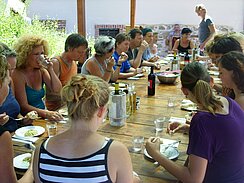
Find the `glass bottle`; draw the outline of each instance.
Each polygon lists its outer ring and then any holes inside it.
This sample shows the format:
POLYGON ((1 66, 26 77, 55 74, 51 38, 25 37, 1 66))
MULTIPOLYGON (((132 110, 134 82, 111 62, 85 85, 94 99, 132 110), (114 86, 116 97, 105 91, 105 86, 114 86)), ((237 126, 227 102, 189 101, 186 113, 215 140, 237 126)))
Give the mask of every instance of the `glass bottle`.
POLYGON ((151 71, 149 75, 148 76, 148 95, 151 96, 155 95, 155 74, 153 72, 153 65, 151 68, 151 71))

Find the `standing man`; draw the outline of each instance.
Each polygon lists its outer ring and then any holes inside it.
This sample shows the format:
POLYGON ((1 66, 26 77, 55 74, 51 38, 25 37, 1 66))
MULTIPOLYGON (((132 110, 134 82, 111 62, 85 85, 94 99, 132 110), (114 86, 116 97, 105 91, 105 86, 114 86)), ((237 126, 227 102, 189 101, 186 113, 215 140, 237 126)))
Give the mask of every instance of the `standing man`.
POLYGON ((169 32, 168 36, 167 36, 165 44, 168 46, 168 51, 171 51, 173 47, 176 40, 180 38, 181 29, 179 24, 174 24, 174 25, 173 29, 169 32))
POLYGON ((200 45, 200 50, 203 51, 208 41, 212 39, 216 31, 216 29, 211 17, 207 15, 207 11, 204 5, 202 4, 198 4, 200 5, 196 5, 195 10, 195 11, 199 17, 200 16, 202 19, 199 25, 199 29, 198 34, 200 45))
MULTIPOLYGON (((77 66, 76 61, 80 60, 82 56, 84 59, 87 50, 88 44, 87 40, 82 36, 80 34, 74 33, 70 35, 69 35, 65 42, 65 50, 61 55, 61 56, 54 57, 51 61, 53 62, 53 67, 54 71, 60 80, 63 87, 71 78, 71 77, 77 74, 77 66)), ((61 98, 60 93, 55 93, 51 92, 47 87, 46 100, 46 105, 49 111, 50 110, 56 110, 62 106, 61 98)))

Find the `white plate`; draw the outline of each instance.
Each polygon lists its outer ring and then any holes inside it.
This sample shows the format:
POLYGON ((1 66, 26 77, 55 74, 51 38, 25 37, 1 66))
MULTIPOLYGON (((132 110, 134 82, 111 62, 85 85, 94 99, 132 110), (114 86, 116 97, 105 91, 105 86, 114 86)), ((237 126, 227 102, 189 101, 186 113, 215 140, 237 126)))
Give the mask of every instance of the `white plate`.
POLYGON ((196 111, 197 109, 197 108, 196 104, 195 104, 189 100, 185 99, 183 101, 182 99, 181 105, 181 109, 189 111, 196 111))
MULTIPOLYGON (((120 82, 119 84, 119 88, 125 88, 127 83, 124 83, 120 82)), ((115 83, 112 83, 112 86, 115 86, 115 83)))
POLYGON ((66 106, 65 108, 59 109, 58 112, 59 113, 64 116, 68 116, 68 112, 66 106))
POLYGON ((28 169, 30 163, 22 160, 26 159, 24 158, 31 157, 31 153, 24 153, 26 154, 22 154, 17 156, 13 159, 13 164, 15 168, 24 169, 28 169))
POLYGON ((134 76, 135 77, 143 77, 145 75, 141 73, 139 73, 134 76))
MULTIPOLYGON (((161 144, 160 145, 160 150, 161 154, 165 156, 169 159, 171 160, 177 158, 179 156, 179 152, 178 152, 177 148, 179 144, 179 142, 172 146, 172 147, 168 147, 168 145, 178 141, 174 140, 161 138, 160 141, 163 143, 161 144), (167 147, 166 151, 164 151, 167 146, 168 148, 167 147)), ((148 153, 145 148, 144 150, 144 155, 149 158, 153 160, 153 159, 148 153)))
POLYGON ((31 137, 38 136, 44 133, 45 132, 45 128, 44 128, 40 126, 27 126, 20 128, 15 131, 16 136, 25 137, 31 137), (33 130, 35 133, 32 135, 26 135, 26 133, 31 132, 33 130))

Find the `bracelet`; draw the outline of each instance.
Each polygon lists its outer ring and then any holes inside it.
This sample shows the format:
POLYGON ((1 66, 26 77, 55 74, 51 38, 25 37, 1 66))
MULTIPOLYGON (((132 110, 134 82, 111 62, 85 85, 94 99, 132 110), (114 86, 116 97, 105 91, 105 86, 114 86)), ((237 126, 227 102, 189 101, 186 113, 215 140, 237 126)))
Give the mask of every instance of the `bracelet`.
POLYGON ((116 66, 121 67, 122 65, 121 64, 117 64, 116 66))
POLYGON ((106 69, 106 72, 113 72, 110 70, 106 69))

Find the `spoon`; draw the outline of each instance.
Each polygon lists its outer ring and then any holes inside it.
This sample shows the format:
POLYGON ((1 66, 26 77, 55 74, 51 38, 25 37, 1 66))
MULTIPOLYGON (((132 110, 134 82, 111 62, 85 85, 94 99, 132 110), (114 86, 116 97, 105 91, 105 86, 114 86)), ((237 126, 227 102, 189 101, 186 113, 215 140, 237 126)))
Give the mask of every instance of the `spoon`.
POLYGON ((9 117, 9 118, 16 121, 20 121, 24 119, 25 119, 25 117, 19 118, 14 118, 10 116, 9 117))

